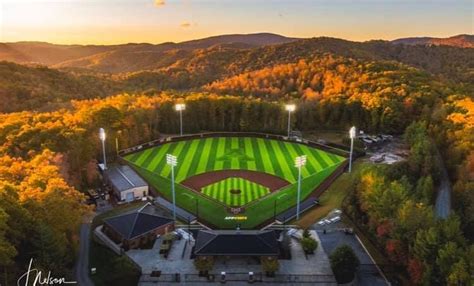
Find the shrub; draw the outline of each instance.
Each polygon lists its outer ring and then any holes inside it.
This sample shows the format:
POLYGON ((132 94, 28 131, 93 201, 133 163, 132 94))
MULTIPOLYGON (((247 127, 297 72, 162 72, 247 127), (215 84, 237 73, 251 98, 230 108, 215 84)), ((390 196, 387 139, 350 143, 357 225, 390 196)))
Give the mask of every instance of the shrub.
POLYGON ((207 274, 208 271, 211 271, 214 265, 214 260, 212 256, 199 256, 194 259, 194 265, 197 270, 201 273, 203 273, 207 274))
POLYGON ((303 237, 301 241, 301 243, 303 250, 307 253, 314 253, 314 250, 316 250, 318 246, 318 242, 314 239, 310 237, 303 237))
POLYGON ((266 275, 270 274, 270 276, 279 270, 279 261, 274 257, 267 256, 263 256, 260 258, 263 271, 264 271, 268 274, 266 275))
POLYGON ((356 271, 360 263, 352 248, 346 245, 342 245, 334 250, 332 254, 330 255, 330 259, 331 267, 334 273, 336 279, 338 283, 346 283, 350 282, 354 279, 356 271))
POLYGON ((309 238, 310 236, 309 230, 307 229, 306 229, 303 231, 303 235, 302 233, 303 238, 309 238))

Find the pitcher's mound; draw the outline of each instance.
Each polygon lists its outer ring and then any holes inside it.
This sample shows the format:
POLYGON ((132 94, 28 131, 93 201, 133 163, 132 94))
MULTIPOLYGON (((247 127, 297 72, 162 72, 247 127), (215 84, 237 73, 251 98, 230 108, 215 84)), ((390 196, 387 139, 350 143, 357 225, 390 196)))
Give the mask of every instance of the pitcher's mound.
POLYGON ((241 194, 241 190, 237 189, 232 189, 231 188, 230 193, 234 195, 238 195, 241 194))

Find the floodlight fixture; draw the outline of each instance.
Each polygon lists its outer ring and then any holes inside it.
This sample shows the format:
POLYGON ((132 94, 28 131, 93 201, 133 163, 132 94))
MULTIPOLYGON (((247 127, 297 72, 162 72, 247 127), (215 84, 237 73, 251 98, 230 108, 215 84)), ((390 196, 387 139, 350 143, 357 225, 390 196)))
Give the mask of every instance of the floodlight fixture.
POLYGON ((286 104, 285 107, 286 111, 293 112, 295 111, 296 107, 296 105, 294 104, 286 104))
POLYGON ((184 103, 179 103, 181 104, 176 104, 175 107, 176 111, 181 111, 185 110, 185 106, 186 107, 184 103))
POLYGON ((354 126, 350 128, 349 133, 350 138, 353 139, 356 137, 356 127, 354 126))
POLYGON ((295 158, 295 167, 299 168, 305 165, 307 161, 307 156, 305 155, 301 155, 303 156, 299 156, 295 158))
POLYGON ((171 154, 167 154, 166 157, 166 162, 169 166, 176 167, 178 162, 177 157, 171 154))
POLYGON ((106 137, 106 134, 104 128, 100 128, 99 131, 99 137, 101 141, 105 141, 106 137))

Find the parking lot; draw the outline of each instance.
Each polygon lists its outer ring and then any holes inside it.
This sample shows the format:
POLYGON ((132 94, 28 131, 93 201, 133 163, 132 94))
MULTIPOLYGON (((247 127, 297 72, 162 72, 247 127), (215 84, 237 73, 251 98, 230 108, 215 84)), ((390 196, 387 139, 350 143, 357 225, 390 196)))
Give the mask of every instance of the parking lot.
POLYGON ((360 242, 354 234, 345 233, 344 230, 347 229, 340 221, 332 223, 323 226, 316 224, 314 225, 314 229, 316 229, 322 245, 328 256, 339 246, 346 244, 352 248, 359 259, 361 265, 360 266, 358 272, 359 285, 389 285, 380 273, 374 262, 368 254, 360 242))
POLYGON ((360 266, 358 272, 358 283, 361 285, 387 285, 388 283, 382 275, 372 259, 366 251, 360 241, 350 228, 349 228, 341 222, 342 211, 338 209, 334 209, 325 217, 314 224, 312 228, 316 230, 324 250, 328 256, 338 247, 345 244, 351 247, 354 251, 360 262, 360 266))

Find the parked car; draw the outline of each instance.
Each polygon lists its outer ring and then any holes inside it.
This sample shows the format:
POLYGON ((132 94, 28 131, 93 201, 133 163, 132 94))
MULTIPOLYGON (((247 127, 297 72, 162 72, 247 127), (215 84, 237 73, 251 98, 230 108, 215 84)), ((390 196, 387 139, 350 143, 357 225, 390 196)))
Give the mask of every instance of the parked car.
POLYGON ((340 216, 337 216, 335 217, 331 219, 330 218, 331 223, 333 223, 337 222, 341 220, 340 216))
POLYGON ((320 220, 317 224, 317 225, 322 226, 326 225, 325 221, 324 220, 320 220))
POLYGON ((353 235, 354 233, 353 229, 351 228, 345 228, 344 231, 345 234, 348 235, 353 235))

